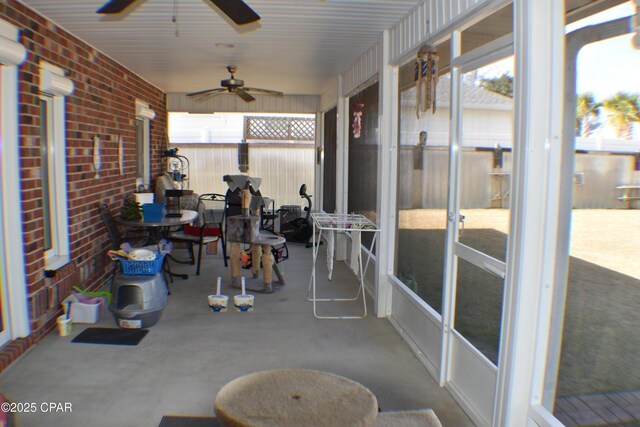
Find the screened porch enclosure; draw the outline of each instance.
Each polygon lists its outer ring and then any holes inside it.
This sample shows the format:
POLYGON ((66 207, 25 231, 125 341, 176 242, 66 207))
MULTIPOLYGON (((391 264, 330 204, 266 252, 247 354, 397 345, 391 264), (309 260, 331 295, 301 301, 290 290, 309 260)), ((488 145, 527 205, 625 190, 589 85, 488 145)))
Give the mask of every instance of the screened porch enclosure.
MULTIPOLYGON (((211 415, 211 400, 222 386, 240 375, 263 369, 304 368, 340 373, 374 389, 383 411, 433 408, 445 427, 474 425, 492 427, 628 426, 640 424, 639 312, 640 282, 640 80, 640 33, 639 0, 387 0, 287 2, 244 0, 261 13, 261 24, 240 31, 209 7, 210 0, 183 0, 170 11, 166 1, 142 1, 119 19, 100 19, 93 4, 78 0, 10 0, 0 5, 0 163, 3 210, 0 215, 0 343, 1 390, 17 401, 75 400, 78 411, 57 420, 68 426, 108 424, 156 426, 165 414, 211 415), (112 266, 104 253, 110 242, 94 207, 105 202, 115 212, 134 191, 185 172, 178 184, 199 194, 227 192, 223 176, 243 173, 262 179, 261 195, 304 216, 300 187, 304 184, 313 196, 313 212, 364 215, 376 225, 375 247, 349 229, 333 234, 331 260, 338 272, 334 281, 324 274, 328 241, 320 247, 320 286, 344 296, 359 283, 357 259, 370 260, 361 292, 369 310, 365 319, 316 319, 309 298, 315 251, 296 244, 281 267, 287 283, 275 293, 258 294, 255 312, 215 316, 206 303, 217 278, 233 276, 219 252, 205 254, 201 276, 188 264, 175 267, 190 278, 174 282, 167 313, 139 348, 79 348, 53 332, 63 299, 78 285, 92 291, 108 285, 112 266), (216 85, 219 73, 236 61, 249 84, 284 92, 262 91, 252 101, 235 90, 212 89, 202 98, 193 93, 216 85), (580 80, 602 69, 594 94, 580 80), (48 262, 57 236, 63 237, 62 256, 48 262), (19 47, 13 63, 2 56, 6 46, 19 47), (50 115, 40 100, 50 97, 56 103, 50 115), (50 80, 64 83, 64 93, 46 86, 50 80), (171 148, 189 161, 177 167, 171 148)), ((25 425, 52 424, 43 414, 30 414, 25 425)), ((328 305, 330 314, 344 314, 337 305, 328 305)), ((113 325, 107 312, 100 324, 113 325)))

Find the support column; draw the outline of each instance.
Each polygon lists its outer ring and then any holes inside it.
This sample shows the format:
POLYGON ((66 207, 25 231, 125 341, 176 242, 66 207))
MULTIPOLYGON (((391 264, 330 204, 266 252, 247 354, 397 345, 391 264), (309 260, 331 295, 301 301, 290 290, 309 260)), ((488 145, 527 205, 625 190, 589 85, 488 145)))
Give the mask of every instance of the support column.
MULTIPOLYGON (((337 124, 336 159, 336 209, 337 213, 347 213, 348 201, 348 157, 349 151, 348 149, 349 115, 348 99, 343 96, 343 79, 341 74, 338 78, 337 124)), ((346 236, 342 233, 336 233, 334 256, 336 260, 341 261, 346 259, 347 247, 346 236)))
POLYGON ((379 87, 380 111, 380 140, 381 145, 378 163, 378 210, 379 214, 378 218, 380 231, 377 245, 376 266, 375 312, 378 317, 388 317, 391 313, 391 307, 392 287, 388 279, 393 270, 396 212, 395 206, 396 200, 395 196, 397 183, 396 178, 398 115, 398 72, 396 67, 389 64, 390 52, 390 35, 389 30, 385 30, 381 37, 381 50, 379 87))
POLYGON ((532 405, 540 403, 541 393, 533 387, 535 375, 540 366, 536 357, 545 357, 545 352, 536 352, 540 345, 546 349, 549 331, 540 327, 549 316, 551 301, 549 297, 553 283, 555 245, 557 230, 559 161, 558 153, 562 143, 562 125, 564 58, 564 3, 553 0, 514 0, 515 94, 515 122, 511 210, 504 303, 501 332, 502 336, 498 365, 497 386, 492 425, 496 427, 534 425, 529 417, 532 405))

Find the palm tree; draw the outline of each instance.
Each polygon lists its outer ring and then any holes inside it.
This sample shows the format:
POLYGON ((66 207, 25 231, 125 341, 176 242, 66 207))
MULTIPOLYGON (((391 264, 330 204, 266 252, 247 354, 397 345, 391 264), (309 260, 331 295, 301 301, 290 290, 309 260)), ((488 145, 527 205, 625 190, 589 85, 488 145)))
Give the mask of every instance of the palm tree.
POLYGON ((632 123, 640 121, 640 104, 638 95, 618 92, 614 96, 603 101, 603 107, 608 111, 608 119, 615 129, 618 137, 625 139, 631 139, 632 123))
POLYGON ((591 132, 591 119, 599 117, 599 109, 603 104, 599 102, 596 102, 592 93, 588 92, 578 96, 576 102, 576 131, 578 136, 587 137, 591 132))

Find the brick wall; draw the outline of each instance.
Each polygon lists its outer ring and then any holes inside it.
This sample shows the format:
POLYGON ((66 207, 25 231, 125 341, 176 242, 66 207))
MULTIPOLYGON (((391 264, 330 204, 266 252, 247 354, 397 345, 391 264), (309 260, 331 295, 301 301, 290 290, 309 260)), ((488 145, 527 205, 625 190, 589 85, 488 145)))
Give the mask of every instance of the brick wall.
POLYGON ((157 115, 150 125, 151 137, 151 176, 156 177, 163 169, 162 153, 165 149, 167 118, 165 93, 94 48, 53 24, 20 3, 14 1, 0 2, 0 17, 22 30, 20 40, 28 52, 26 61, 19 67, 19 131, 21 186, 28 307, 32 333, 31 337, 11 343, 0 350, 0 370, 55 326, 55 317, 60 309, 59 302, 69 294, 74 285, 93 290, 103 285, 111 268, 105 254, 108 246, 108 238, 98 214, 98 203, 108 203, 112 210, 120 209, 124 196, 135 191, 135 98, 148 102, 157 115), (40 150, 39 64, 40 59, 64 69, 76 87, 74 93, 66 98, 67 176, 69 227, 71 251, 71 262, 59 270, 53 278, 44 278, 44 267, 42 189, 40 150), (95 178, 93 166, 93 135, 100 135, 102 164, 99 178, 95 178), (118 135, 124 138, 124 175, 119 173, 117 139, 118 135))

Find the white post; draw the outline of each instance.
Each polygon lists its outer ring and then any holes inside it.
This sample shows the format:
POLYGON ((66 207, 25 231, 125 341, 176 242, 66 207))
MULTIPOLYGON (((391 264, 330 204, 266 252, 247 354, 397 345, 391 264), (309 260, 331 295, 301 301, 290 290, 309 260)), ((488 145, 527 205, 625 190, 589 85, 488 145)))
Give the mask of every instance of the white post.
POLYGON ((391 305, 392 287, 388 279, 389 275, 393 273, 395 226, 396 163, 397 157, 398 105, 398 75, 397 68, 389 64, 390 50, 390 35, 389 30, 385 30, 381 37, 381 53, 379 90, 380 126, 380 148, 378 160, 378 209, 379 232, 376 257, 376 276, 375 311, 378 317, 385 317, 391 315, 391 305))
POLYGON ((319 154, 324 152, 324 141, 325 137, 324 132, 324 113, 319 111, 316 115, 316 131, 315 142, 314 163, 315 167, 314 182, 314 199, 315 211, 322 211, 323 207, 323 190, 324 192, 323 184, 324 156, 318 159, 319 154))
MULTIPOLYGON (((348 205, 348 160, 349 150, 348 143, 349 139, 348 135, 349 129, 349 113, 348 100, 343 93, 343 77, 339 74, 338 80, 337 123, 336 158, 336 209, 337 213, 347 213, 348 205)), ((334 255, 336 260, 341 261, 345 260, 347 255, 347 247, 346 236, 342 233, 336 233, 335 240, 335 250, 334 255)))
POLYGON ((550 300, 547 296, 553 284, 554 272, 553 260, 557 227, 558 199, 559 153, 562 143, 562 125, 564 54, 564 3, 552 0, 514 0, 515 88, 515 130, 509 239, 496 394, 492 426, 532 426, 529 416, 531 407, 541 398, 533 386, 536 344, 546 341, 549 331, 543 331, 539 327, 550 312, 550 300))

